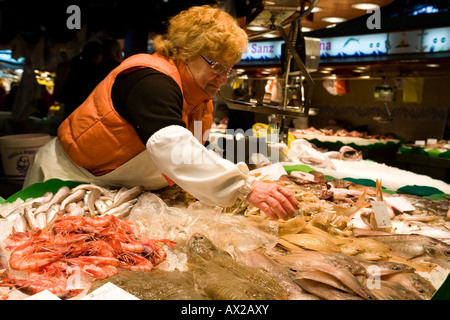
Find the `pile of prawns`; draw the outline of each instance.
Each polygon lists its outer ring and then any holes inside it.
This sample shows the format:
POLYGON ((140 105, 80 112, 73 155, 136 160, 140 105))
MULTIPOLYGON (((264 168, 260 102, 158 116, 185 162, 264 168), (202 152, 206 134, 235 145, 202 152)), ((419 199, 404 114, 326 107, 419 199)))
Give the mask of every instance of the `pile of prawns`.
POLYGON ((27 271, 29 277, 21 278, 12 275, 9 271, 5 270, 0 275, 0 286, 16 289, 27 294, 33 294, 47 290, 63 299, 75 297, 85 289, 68 287, 68 280, 69 276, 86 275, 91 280, 108 278, 118 273, 118 268, 134 270, 149 270, 166 259, 167 254, 158 243, 164 243, 172 249, 175 242, 167 239, 154 239, 140 236, 138 226, 128 221, 118 218, 113 215, 105 215, 100 217, 64 216, 59 216, 52 225, 45 229, 21 232, 12 231, 5 241, 5 249, 10 252, 9 264, 10 270, 27 271))

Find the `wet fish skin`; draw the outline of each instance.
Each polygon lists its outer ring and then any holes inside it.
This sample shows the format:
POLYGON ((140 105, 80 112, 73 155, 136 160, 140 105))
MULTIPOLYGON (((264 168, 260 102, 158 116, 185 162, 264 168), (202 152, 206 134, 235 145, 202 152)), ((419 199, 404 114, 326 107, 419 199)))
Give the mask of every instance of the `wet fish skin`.
POLYGON ((121 205, 110 208, 108 208, 105 212, 100 215, 101 216, 108 214, 113 215, 117 217, 122 218, 129 214, 134 205, 137 201, 138 199, 136 198, 129 201, 122 203, 121 205))
POLYGON ((65 208, 69 203, 76 202, 83 199, 84 196, 86 192, 84 189, 80 189, 75 191, 72 190, 72 193, 65 198, 61 203, 60 208, 61 211, 65 210, 65 208))
POLYGON ((109 278, 95 281, 89 290, 88 294, 109 282, 114 284, 137 297, 141 300, 206 300, 208 297, 199 293, 196 289, 194 283, 193 275, 192 271, 177 271, 177 272, 154 269, 150 271, 120 270, 119 273, 109 278))
POLYGON ((287 295, 286 290, 275 281, 268 272, 260 268, 249 267, 234 260, 231 255, 215 246, 208 238, 201 234, 197 233, 192 235, 188 242, 187 260, 189 267, 194 270, 194 278, 198 286, 203 288, 204 291, 208 291, 210 295, 216 295, 220 297, 229 295, 229 299, 237 295, 236 290, 238 287, 240 292, 246 295, 245 299, 283 299, 287 299, 287 295), (222 287, 226 281, 226 288, 222 287), (222 275, 227 275, 226 279, 222 275), (235 285, 233 288, 233 281, 235 285))
POLYGON ((79 190, 91 191, 95 190, 99 190, 101 194, 109 197, 113 197, 113 191, 110 190, 94 184, 81 184, 77 186, 73 188, 72 187, 72 192, 75 192, 79 190))
POLYGON ((129 189, 128 189, 124 187, 119 190, 114 197, 113 203, 109 208, 109 210, 115 207, 121 206, 123 204, 135 198, 145 190, 142 186, 136 186, 129 189))
POLYGON ((326 300, 365 300, 357 295, 353 295, 334 288, 326 284, 321 283, 313 280, 305 279, 296 279, 295 281, 306 291, 319 297, 326 300))
POLYGON ((358 274, 365 274, 366 270, 359 265, 347 263, 345 267, 337 261, 331 257, 334 254, 326 254, 318 252, 310 252, 306 251, 304 252, 296 253, 287 255, 274 257, 274 259, 287 267, 299 271, 321 271, 329 274, 335 277, 339 280, 346 286, 365 299, 370 300, 375 299, 371 292, 361 283, 358 280, 353 273, 358 274))
POLYGON ((96 215, 95 208, 95 201, 100 198, 101 192, 99 189, 93 189, 93 190, 87 193, 85 197, 85 203, 91 216, 92 217, 94 217, 96 215))
POLYGON ((24 215, 28 224, 32 230, 35 230, 39 229, 39 226, 37 222, 31 207, 25 207, 24 215))
POLYGON ((360 266, 364 269, 364 273, 353 273, 356 274, 360 274, 368 276, 368 271, 376 268, 376 272, 381 276, 395 273, 404 272, 412 272, 416 270, 408 265, 396 262, 388 261, 379 261, 375 262, 375 263, 347 255, 338 253, 327 256, 332 257, 333 261, 343 266, 343 267, 347 267, 350 265, 355 264, 360 266))
POLYGON ((354 292, 347 287, 335 277, 329 274, 322 271, 300 271, 295 273, 295 279, 304 279, 311 280, 325 284, 345 292, 352 294, 354 294, 354 292))
POLYGON ((371 289, 375 296, 380 300, 422 300, 420 296, 406 288, 401 284, 396 282, 384 280, 379 280, 376 287, 371 289))
POLYGON ((66 197, 70 195, 71 191, 67 186, 62 186, 53 196, 47 203, 45 203, 37 208, 35 212, 36 215, 42 212, 46 212, 52 205, 56 204, 60 204, 66 197))
POLYGON ((214 300, 274 300, 275 298, 268 290, 264 290, 259 286, 251 282, 241 278, 236 277, 233 273, 228 270, 217 265, 212 265, 210 266, 196 266, 193 271, 195 283, 205 294, 214 300))
POLYGON ((429 300, 433 295, 436 291, 435 287, 426 279, 416 273, 408 272, 401 272, 403 273, 398 273, 390 275, 382 278, 384 279, 393 282, 399 283, 409 290, 413 292, 418 295, 421 299, 425 300, 429 300))
POLYGON ((26 232, 27 228, 27 223, 25 217, 22 215, 20 213, 14 221, 14 228, 16 232, 26 232))
POLYGON ((412 235, 398 234, 393 235, 384 235, 370 236, 371 238, 389 245, 398 255, 407 259, 412 259, 424 255, 424 254, 447 263, 450 262, 450 245, 446 243, 430 237, 422 235, 410 234, 412 235))
POLYGON ((268 271, 274 278, 274 280, 278 281, 287 291, 289 300, 319 300, 319 298, 313 295, 306 292, 296 283, 295 283, 287 269, 269 257, 265 254, 254 251, 250 251, 245 253, 246 265, 253 267, 257 267, 262 268, 268 271))

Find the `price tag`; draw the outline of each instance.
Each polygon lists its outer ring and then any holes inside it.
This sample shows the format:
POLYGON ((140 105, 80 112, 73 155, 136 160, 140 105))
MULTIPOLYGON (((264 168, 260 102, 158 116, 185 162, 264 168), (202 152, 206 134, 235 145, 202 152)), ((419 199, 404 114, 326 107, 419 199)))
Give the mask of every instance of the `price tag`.
POLYGON ((437 144, 437 139, 433 138, 429 138, 428 140, 427 138, 427 145, 433 145, 437 144))
POLYGON ((378 228, 389 228, 392 226, 386 204, 384 201, 371 201, 372 206, 374 214, 374 217, 378 228))
POLYGON ((398 210, 402 212, 409 211, 413 211, 416 209, 415 208, 409 201, 404 198, 400 196, 398 197, 385 197, 384 200, 390 205, 398 210))
POLYGON ((415 145, 420 146, 425 146, 425 140, 416 140, 415 143, 415 145))

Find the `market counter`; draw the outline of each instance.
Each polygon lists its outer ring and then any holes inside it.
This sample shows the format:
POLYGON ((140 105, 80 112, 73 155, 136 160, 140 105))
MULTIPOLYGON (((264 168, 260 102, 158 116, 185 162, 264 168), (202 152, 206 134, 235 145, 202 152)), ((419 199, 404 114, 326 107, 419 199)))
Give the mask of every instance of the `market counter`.
POLYGON ((412 154, 396 153, 396 159, 402 169, 413 172, 427 175, 434 178, 450 183, 450 158, 437 157, 433 157, 426 155, 412 154))

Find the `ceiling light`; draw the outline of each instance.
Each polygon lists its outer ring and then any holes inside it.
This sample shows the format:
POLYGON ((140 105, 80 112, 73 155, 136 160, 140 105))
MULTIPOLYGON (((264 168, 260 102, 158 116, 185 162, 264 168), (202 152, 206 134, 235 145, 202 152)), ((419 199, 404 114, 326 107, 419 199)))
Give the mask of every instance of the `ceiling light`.
POLYGON ((321 19, 323 20, 322 21, 328 22, 331 23, 340 23, 346 21, 346 19, 341 17, 325 17, 321 19))
POLYGON ((427 67, 434 67, 432 68, 437 67, 441 66, 438 64, 429 63, 431 64, 426 64, 427 67))
POLYGON ((248 25, 250 26, 247 26, 247 30, 254 31, 264 31, 268 30, 268 28, 263 26, 252 25, 248 25))
POLYGON ((301 30, 303 32, 309 32, 313 30, 313 29, 305 27, 302 27, 301 30))
POLYGON ((266 33, 262 35, 262 37, 267 38, 275 38, 279 36, 278 34, 272 33, 266 33))
POLYGON ((352 8, 366 11, 369 10, 379 9, 379 5, 374 3, 354 3, 356 4, 352 4, 352 8))
MULTIPOLYGON (((313 13, 321 12, 324 10, 320 7, 316 7, 318 6, 314 7, 311 11, 313 13)), ((310 6, 305 6, 305 10, 307 10, 309 7, 310 6)))

